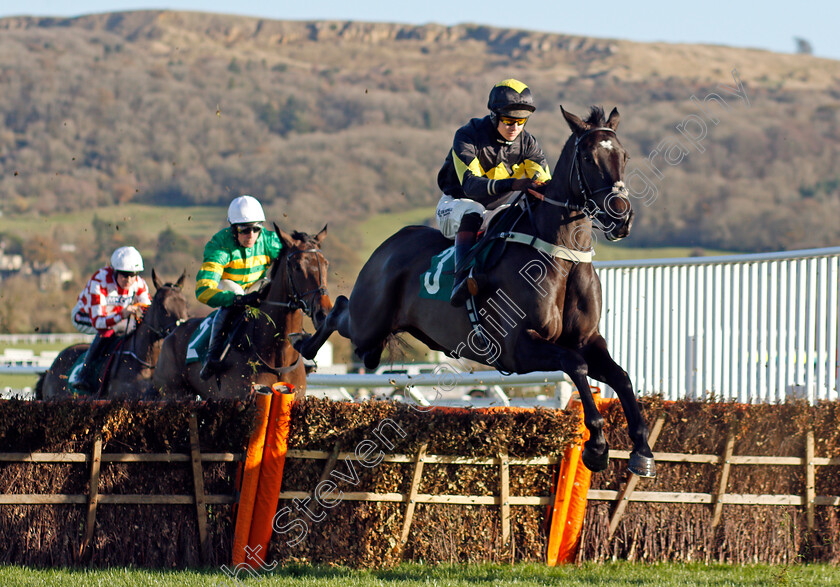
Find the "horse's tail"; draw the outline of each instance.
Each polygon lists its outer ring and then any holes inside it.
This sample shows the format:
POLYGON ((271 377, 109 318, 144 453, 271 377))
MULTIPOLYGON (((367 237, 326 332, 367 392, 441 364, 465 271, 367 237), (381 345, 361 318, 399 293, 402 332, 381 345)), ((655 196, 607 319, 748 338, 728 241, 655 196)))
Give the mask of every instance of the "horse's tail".
POLYGON ((47 373, 46 371, 40 374, 34 388, 35 400, 43 400, 43 393, 44 383, 47 373))
POLYGON ((387 336, 384 341, 384 347, 388 352, 391 358, 392 362, 402 362, 406 360, 407 355, 407 351, 411 348, 408 342, 398 333, 392 333, 387 336))

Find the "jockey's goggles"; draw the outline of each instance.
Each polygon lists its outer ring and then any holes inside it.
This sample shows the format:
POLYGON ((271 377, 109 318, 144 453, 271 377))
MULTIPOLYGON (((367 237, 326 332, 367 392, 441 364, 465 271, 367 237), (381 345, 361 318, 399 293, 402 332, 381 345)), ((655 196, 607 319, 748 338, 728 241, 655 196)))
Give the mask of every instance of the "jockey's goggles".
POLYGON ((122 276, 120 277, 129 278, 136 277, 140 274, 137 272, 130 272, 118 270, 115 272, 117 276, 122 276))
POLYGON ((500 116, 499 121, 503 124, 507 126, 524 126, 527 121, 527 118, 513 118, 505 116, 500 116))
POLYGON ((244 226, 237 226, 237 232, 241 234, 247 234, 251 233, 258 234, 262 231, 262 227, 257 225, 248 225, 244 226))

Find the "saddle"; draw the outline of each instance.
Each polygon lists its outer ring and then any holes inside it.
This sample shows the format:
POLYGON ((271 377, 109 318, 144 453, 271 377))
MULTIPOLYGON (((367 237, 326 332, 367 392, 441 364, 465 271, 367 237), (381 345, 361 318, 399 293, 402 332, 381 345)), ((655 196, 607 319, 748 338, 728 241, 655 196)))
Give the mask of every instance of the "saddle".
MULTIPOLYGON (((486 219, 475 245, 470 249, 466 261, 474 275, 481 276, 485 274, 498 264, 503 255, 508 241, 499 237, 514 226, 525 212, 516 202, 496 211, 486 219)), ((454 283, 455 266, 454 244, 431 258, 430 267, 421 277, 420 297, 431 299, 449 300, 454 283)))
MULTIPOLYGON (((209 349, 211 326, 217 310, 215 310, 206 316, 191 335, 187 348, 185 364, 198 362, 205 363, 209 349)), ((234 323, 229 327, 228 332, 224 334, 224 350, 221 356, 221 362, 225 359, 231 348, 245 349, 244 341, 248 332, 253 330, 254 320, 248 320, 244 314, 238 318, 234 318, 234 323)))
POLYGON ((79 355, 68 372, 67 390, 71 397, 90 397, 97 396, 107 385, 111 362, 125 341, 125 336, 112 336, 102 339, 105 345, 99 358, 93 366, 97 379, 101 383, 98 389, 92 392, 84 391, 73 386, 70 382, 81 368, 87 356, 87 351, 79 355))

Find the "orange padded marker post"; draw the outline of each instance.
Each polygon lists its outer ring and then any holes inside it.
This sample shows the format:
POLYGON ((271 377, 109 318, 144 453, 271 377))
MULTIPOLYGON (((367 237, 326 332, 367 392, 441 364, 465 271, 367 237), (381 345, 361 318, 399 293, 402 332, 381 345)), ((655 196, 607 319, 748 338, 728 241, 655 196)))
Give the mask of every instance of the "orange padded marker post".
POLYGON ((268 546, 273 529, 272 522, 276 513, 282 479, 290 429, 291 411, 294 400, 294 385, 280 381, 272 386, 273 396, 263 456, 248 542, 253 552, 267 564, 268 546))
MULTIPOLYGON (((581 429, 582 436, 580 443, 567 449, 565 457, 570 462, 570 468, 574 467, 573 471, 568 471, 565 478, 561 477, 561 482, 558 488, 562 487, 564 491, 564 502, 562 508, 562 518, 558 520, 558 525, 556 529, 552 518, 552 532, 556 530, 560 536, 555 537, 555 550, 549 549, 549 553, 554 555, 553 561, 548 563, 552 565, 573 563, 576 556, 588 501, 588 493, 591 482, 591 472, 580 460, 583 444, 591 435, 581 419, 581 429)), ((610 401, 602 399, 598 388, 593 388, 593 395, 598 408, 610 401)), ((579 399, 574 402, 581 411, 582 416, 582 406, 579 399)))
MULTIPOLYGON (((580 441, 567 448, 564 454, 560 469, 558 482, 555 491, 554 503, 550 513, 551 517, 547 555, 547 565, 556 567, 566 524, 569 506, 574 485, 575 473, 578 466, 584 440, 582 436, 580 441)), ((579 432, 585 435, 585 428, 583 421, 582 407, 578 399, 574 399, 569 404, 570 408, 580 410, 581 414, 581 422, 579 432)))
MULTIPOLYGON (((562 531, 557 558, 557 564, 566 564, 573 563, 576 556, 586 512, 588 500, 588 493, 591 482, 591 471, 578 459, 578 465, 575 469, 571 492, 567 506, 565 524, 562 531)), ((583 443, 590 438, 590 432, 583 426, 583 437, 580 445, 576 448, 579 455, 582 450, 583 443)), ((597 388, 593 388, 593 395, 598 409, 604 403, 597 388)))
POLYGON ((272 398, 272 394, 261 387, 256 390, 256 397, 257 413, 255 418, 256 424, 250 437, 246 455, 245 465, 243 469, 238 502, 232 551, 232 563, 234 567, 245 561, 246 557, 245 547, 247 546, 252 519, 254 504, 259 478, 259 474, 262 461, 272 398))

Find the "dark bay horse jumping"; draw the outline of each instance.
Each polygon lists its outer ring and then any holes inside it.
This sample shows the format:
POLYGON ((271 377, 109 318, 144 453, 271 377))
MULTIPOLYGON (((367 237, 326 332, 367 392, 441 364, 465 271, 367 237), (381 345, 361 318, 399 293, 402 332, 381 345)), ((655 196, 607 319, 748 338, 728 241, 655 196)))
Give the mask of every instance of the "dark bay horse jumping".
POLYGON ((327 290, 327 261, 319 248, 327 232, 326 225, 315 237, 299 232, 288 235, 275 225, 275 229, 283 244, 281 252, 270 268, 270 278, 263 290, 265 294, 257 309, 246 311, 248 323, 238 343, 231 346, 224 361, 224 371, 214 378, 205 381, 200 378, 201 361, 188 362, 187 356, 192 335, 203 322, 202 318, 192 319, 180 326, 165 340, 154 376, 154 384, 164 399, 184 399, 199 395, 204 399, 226 397, 242 397, 250 393, 253 384, 269 385, 281 381, 294 384, 297 398, 303 397, 306 389, 305 365, 300 355, 289 343, 288 335, 303 331, 303 316, 306 312, 317 328, 325 318, 332 306, 327 290))
MULTIPOLYGON (((108 361, 100 396, 115 399, 137 399, 147 397, 152 388, 151 379, 164 337, 188 317, 187 301, 182 291, 185 273, 174 283, 161 283, 153 269, 152 281, 156 290, 152 302, 135 330, 126 336, 108 361)), ((40 399, 55 399, 69 397, 71 392, 68 388, 68 375, 79 356, 88 350, 89 344, 81 343, 64 349, 56 358, 48 371, 41 377, 36 385, 36 396, 40 399)))
POLYGON ((398 332, 408 332, 434 350, 488 364, 506 372, 566 371, 580 392, 586 426, 591 434, 583 449, 582 460, 592 472, 606 469, 609 453, 600 416, 586 376, 608 383, 620 397, 633 446, 628 469, 643 477, 655 477, 655 463, 647 439, 648 433, 628 375, 610 356, 605 340, 598 331, 602 300, 600 282, 591 263, 593 221, 611 241, 628 236, 634 216, 623 179, 627 155, 616 135, 620 115, 615 108, 606 120, 602 109, 593 107, 586 121, 563 110, 563 114, 572 131, 555 168, 554 178, 538 191, 522 194, 504 215, 519 214, 505 232, 494 236, 506 247, 498 263, 486 269, 473 307, 455 309, 447 301, 420 296, 421 282, 430 266, 430 259, 452 245, 433 227, 407 226, 380 245, 361 270, 349 299, 341 295, 324 323, 311 338, 297 342, 303 356, 311 358, 334 330, 350 340, 368 369, 376 368, 387 339, 398 332), (472 310, 473 324, 467 315, 472 310))

